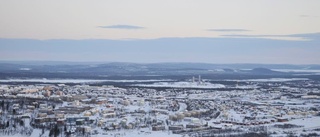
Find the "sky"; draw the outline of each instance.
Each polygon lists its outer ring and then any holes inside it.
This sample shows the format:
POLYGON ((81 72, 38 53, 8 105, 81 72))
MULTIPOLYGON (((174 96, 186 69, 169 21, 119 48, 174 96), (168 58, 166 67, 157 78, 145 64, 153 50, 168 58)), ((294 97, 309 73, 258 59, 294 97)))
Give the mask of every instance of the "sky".
POLYGON ((0 60, 25 61, 41 61, 45 60, 56 61, 63 61, 122 62, 139 62, 143 63, 160 62, 194 62, 217 63, 233 63, 316 64, 320 64, 320 14, 320 0, 53 0, 29 0, 25 1, 17 0, 0 0, 0 60))

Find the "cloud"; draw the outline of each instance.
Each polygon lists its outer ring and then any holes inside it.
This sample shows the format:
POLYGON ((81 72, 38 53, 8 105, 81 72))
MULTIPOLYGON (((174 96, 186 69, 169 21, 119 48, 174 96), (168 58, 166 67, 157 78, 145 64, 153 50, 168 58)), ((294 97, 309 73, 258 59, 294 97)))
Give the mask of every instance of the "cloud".
POLYGON ((311 17, 308 15, 300 15, 300 17, 311 17))
POLYGON ((249 35, 235 34, 228 34, 226 35, 221 35, 219 36, 233 37, 240 37, 249 38, 260 37, 258 38, 265 37, 287 37, 290 35, 249 35))
POLYGON ((300 15, 300 17, 305 18, 313 17, 317 17, 319 16, 306 15, 300 15))
POLYGON ((99 28, 103 28, 118 29, 144 29, 145 27, 130 25, 112 25, 108 26, 98 26, 99 28))
POLYGON ((222 35, 220 36, 230 37, 234 37, 251 38, 263 38, 267 37, 284 38, 288 37, 291 38, 299 38, 303 39, 310 40, 320 41, 320 32, 316 32, 318 33, 308 33, 296 34, 280 35, 246 35, 236 34, 222 35))
POLYGON ((240 29, 207 29, 207 31, 211 31, 222 32, 239 32, 250 31, 252 30, 240 29))

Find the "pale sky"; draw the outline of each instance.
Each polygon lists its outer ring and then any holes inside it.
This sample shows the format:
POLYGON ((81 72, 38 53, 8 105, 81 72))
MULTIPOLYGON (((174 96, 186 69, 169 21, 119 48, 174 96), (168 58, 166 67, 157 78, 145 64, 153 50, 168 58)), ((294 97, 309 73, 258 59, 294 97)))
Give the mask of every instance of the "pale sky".
MULTIPOLYGON (((45 59, 49 60, 86 61, 99 61, 170 62, 184 62, 233 63, 291 63, 296 64, 311 63, 320 64, 319 55, 315 52, 319 49, 320 15, 320 0, 0 0, 0 60, 38 60, 45 59), (120 50, 107 54, 119 54, 103 59, 93 55, 87 58, 82 57, 82 53, 65 53, 69 56, 55 55, 47 56, 39 59, 34 56, 36 47, 31 48, 20 55, 11 55, 22 46, 13 40, 29 39, 34 40, 46 40, 41 45, 60 45, 56 43, 52 44, 50 40, 63 39, 69 41, 69 45, 84 40, 100 39, 125 41, 132 40, 149 41, 153 45, 165 45, 162 38, 210 38, 224 40, 228 43, 236 38, 243 39, 247 45, 234 43, 230 45, 244 46, 253 46, 252 43, 258 44, 273 43, 270 47, 272 51, 260 51, 265 54, 254 55, 233 51, 215 57, 221 60, 211 60, 211 54, 205 54, 199 51, 190 59, 189 53, 198 46, 196 42, 193 46, 189 51, 185 50, 179 57, 171 57, 165 53, 157 53, 159 46, 147 52, 152 55, 147 60, 135 55, 142 55, 143 49, 131 52, 126 56, 119 58, 120 50), (286 55, 273 56, 273 59, 268 59, 267 55, 279 50, 274 45, 285 46, 286 55), (296 52, 308 58, 303 59, 296 57, 296 52), (232 58, 233 52, 237 52, 237 57, 232 58), (261 60, 257 59, 259 55, 264 55, 261 60), (252 42, 259 39, 261 42, 252 42), (8 48, 9 44, 14 48, 8 48)), ((85 47, 89 49, 91 45, 95 45, 95 41, 89 41, 85 47)), ((182 44, 185 39, 175 40, 171 43, 182 44)), ((45 48, 35 54, 42 54, 50 49, 45 48)), ((206 46, 215 46, 216 42, 205 43, 206 46)), ((126 43, 125 46, 134 45, 139 42, 131 41, 133 43, 126 43)))
POLYGON ((142 39, 149 38, 174 37, 214 37, 225 34, 259 34, 270 35, 306 33, 320 32, 320 0, 0 0, 0 37, 5 38, 55 39, 113 39, 136 38, 142 39), (143 29, 112 29, 102 28, 98 26, 111 26, 113 25, 126 25, 143 27, 143 29), (229 32, 205 31, 209 29, 245 29, 251 31, 239 32, 229 32))

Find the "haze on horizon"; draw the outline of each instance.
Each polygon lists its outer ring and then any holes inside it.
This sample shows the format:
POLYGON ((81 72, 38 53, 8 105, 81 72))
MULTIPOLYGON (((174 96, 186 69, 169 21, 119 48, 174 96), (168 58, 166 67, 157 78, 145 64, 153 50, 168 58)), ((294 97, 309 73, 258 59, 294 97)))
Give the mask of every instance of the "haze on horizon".
POLYGON ((0 60, 25 61, 43 61, 47 60, 56 61, 121 62, 139 62, 143 63, 158 62, 195 62, 218 63, 234 63, 309 64, 320 64, 320 7, 320 1, 316 0, 226 0, 222 1, 218 0, 130 0, 119 1, 103 0, 57 0, 53 1, 33 0, 24 1, 14 0, 0 0, 0 60))

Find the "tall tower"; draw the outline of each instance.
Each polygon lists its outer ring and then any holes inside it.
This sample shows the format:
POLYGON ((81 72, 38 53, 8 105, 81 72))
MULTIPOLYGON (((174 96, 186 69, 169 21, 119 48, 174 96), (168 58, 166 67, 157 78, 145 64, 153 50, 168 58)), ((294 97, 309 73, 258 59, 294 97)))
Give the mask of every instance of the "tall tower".
POLYGON ((198 83, 201 84, 201 76, 199 75, 198 79, 198 83))

